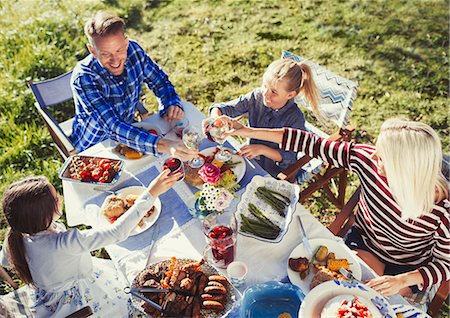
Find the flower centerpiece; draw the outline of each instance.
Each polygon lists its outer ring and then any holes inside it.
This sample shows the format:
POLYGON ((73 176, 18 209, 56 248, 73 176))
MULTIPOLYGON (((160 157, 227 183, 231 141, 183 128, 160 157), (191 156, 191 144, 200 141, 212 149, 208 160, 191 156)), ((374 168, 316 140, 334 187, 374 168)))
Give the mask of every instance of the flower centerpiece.
POLYGON ((206 162, 198 172, 198 174, 204 182, 202 189, 196 193, 197 198, 196 203, 196 211, 198 216, 205 216, 212 213, 221 214, 230 204, 234 197, 234 193, 239 186, 236 182, 236 175, 229 167, 221 168, 210 162, 206 162))

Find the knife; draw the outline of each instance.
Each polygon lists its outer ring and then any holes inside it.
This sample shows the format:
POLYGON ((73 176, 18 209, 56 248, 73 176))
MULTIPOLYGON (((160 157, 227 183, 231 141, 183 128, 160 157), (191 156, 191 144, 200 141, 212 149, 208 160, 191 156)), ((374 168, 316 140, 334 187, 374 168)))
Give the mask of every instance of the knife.
POLYGON ((149 249, 147 262, 146 265, 147 267, 150 263, 151 258, 152 254, 152 251, 157 239, 158 239, 159 231, 159 223, 156 223, 152 235, 152 241, 151 245, 149 249))
POLYGON ((303 225, 302 221, 299 215, 297 215, 298 220, 300 225, 300 229, 301 229, 303 237, 302 240, 303 244, 308 252, 309 252, 310 256, 313 256, 314 254, 310 244, 307 237, 306 232, 303 225))

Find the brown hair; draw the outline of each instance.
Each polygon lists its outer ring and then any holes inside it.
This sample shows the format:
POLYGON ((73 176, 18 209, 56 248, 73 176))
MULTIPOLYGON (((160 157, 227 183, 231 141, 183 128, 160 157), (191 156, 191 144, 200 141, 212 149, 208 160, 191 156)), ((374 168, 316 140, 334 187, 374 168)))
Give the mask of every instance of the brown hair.
POLYGON ((124 34, 125 30, 125 22, 123 19, 112 14, 104 11, 99 11, 91 18, 86 22, 84 29, 85 33, 88 38, 90 44, 93 44, 93 38, 98 37, 102 37, 115 34, 120 33, 124 34))
POLYGON ((58 205, 57 200, 51 192, 51 185, 45 176, 38 176, 36 177, 29 177, 13 183, 8 187, 3 196, 3 212, 10 227, 7 237, 9 257, 9 261, 17 273, 20 279, 28 284, 32 284, 33 280, 31 274, 26 258, 26 253, 24 243, 24 235, 29 234, 34 234, 47 229, 52 223, 53 217, 58 205))
POLYGON ((312 76, 311 68, 303 62, 299 63, 291 59, 280 59, 271 63, 264 74, 264 81, 276 83, 282 80, 286 83, 287 92, 294 91, 298 94, 302 92, 310 103, 314 113, 320 117, 320 113, 318 105, 318 91, 312 76))

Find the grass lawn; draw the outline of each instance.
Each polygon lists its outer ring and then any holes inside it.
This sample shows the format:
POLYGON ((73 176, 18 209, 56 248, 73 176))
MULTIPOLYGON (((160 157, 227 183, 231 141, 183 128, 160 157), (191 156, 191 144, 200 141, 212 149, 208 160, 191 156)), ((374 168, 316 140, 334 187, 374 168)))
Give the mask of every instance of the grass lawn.
MULTIPOLYGON (((98 9, 108 9, 127 19, 129 37, 139 42, 170 77, 181 97, 193 103, 204 112, 211 103, 232 99, 260 85, 263 72, 270 62, 280 57, 282 50, 288 50, 317 62, 340 75, 358 82, 360 86, 351 119, 357 129, 356 140, 373 144, 383 120, 396 115, 428 123, 440 134, 444 151, 448 152, 450 141, 448 123, 448 61, 449 21, 447 1, 394 0, 390 1, 328 0, 225 1, 155 0, 106 0, 102 1, 84 0, 8 0, 0 2, 0 18, 2 26, 0 33, 0 70, 3 75, 0 79, 0 195, 10 182, 24 176, 44 173, 60 191, 62 186, 57 174, 62 162, 40 117, 34 106, 34 98, 24 82, 29 79, 38 80, 55 76, 70 70, 78 60, 87 55, 86 42, 82 29, 85 19, 98 9)), ((313 213, 326 224, 336 212, 319 192, 307 204, 313 213)), ((142 98, 148 110, 156 111, 156 101, 152 93, 145 89, 142 98)), ((0 242, 5 237, 6 223, 0 215, 0 242)), ((0 283, 0 293, 9 290, 0 283)), ((357 185, 353 180, 351 189, 357 185)))

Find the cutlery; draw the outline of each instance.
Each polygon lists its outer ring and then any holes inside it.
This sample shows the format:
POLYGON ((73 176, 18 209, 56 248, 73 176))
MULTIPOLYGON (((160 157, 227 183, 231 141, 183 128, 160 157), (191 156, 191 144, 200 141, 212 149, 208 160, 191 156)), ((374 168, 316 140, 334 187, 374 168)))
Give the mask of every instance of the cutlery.
POLYGON ((192 292, 185 290, 169 288, 168 289, 160 288, 152 288, 146 287, 144 288, 130 288, 130 291, 133 291, 137 293, 166 293, 173 292, 180 295, 187 296, 192 296, 193 294, 192 292))
POLYGON ((158 222, 155 226, 155 227, 152 234, 152 241, 151 245, 149 249, 148 257, 146 265, 147 267, 150 263, 150 260, 152 255, 152 251, 159 234, 159 224, 158 222))
POLYGON ((130 294, 149 304, 151 306, 161 312, 163 311, 163 307, 162 306, 147 298, 141 295, 133 289, 129 287, 125 287, 124 290, 124 291, 126 294, 130 294))
POLYGON ((116 195, 116 192, 111 190, 107 190, 102 188, 96 187, 92 188, 96 191, 104 192, 107 193, 116 195))
POLYGON ((340 273, 345 277, 348 279, 356 281, 362 284, 364 284, 363 282, 355 278, 353 274, 344 268, 342 266, 339 270, 339 274, 340 273))
POLYGON ((302 221, 299 215, 297 215, 297 218, 300 225, 300 228, 302 232, 303 237, 302 240, 303 244, 308 252, 309 252, 310 256, 313 256, 314 254, 310 244, 307 237, 306 232, 303 225, 302 221))

